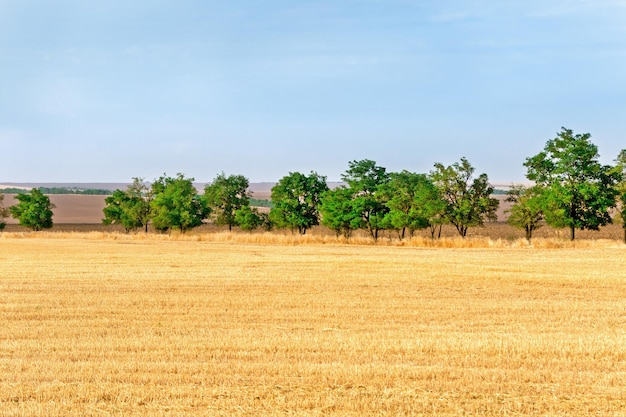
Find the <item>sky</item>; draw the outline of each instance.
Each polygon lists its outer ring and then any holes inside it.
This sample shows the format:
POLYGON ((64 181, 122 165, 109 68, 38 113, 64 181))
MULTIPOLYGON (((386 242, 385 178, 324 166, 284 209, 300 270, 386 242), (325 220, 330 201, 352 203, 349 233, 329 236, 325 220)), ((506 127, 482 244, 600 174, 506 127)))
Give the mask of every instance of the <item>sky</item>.
POLYGON ((0 182, 130 182, 134 176, 149 180, 179 173, 205 183, 220 173, 245 175, 252 182, 274 182, 291 172, 316 172, 336 182, 352 160, 370 159, 391 171, 430 172, 437 161, 448 165, 466 157, 479 173, 487 173, 492 183, 525 181, 524 160, 538 153, 564 126, 578 133, 590 133, 599 150, 601 162, 609 164, 626 145, 626 0, 301 0, 0 0, 0 182))

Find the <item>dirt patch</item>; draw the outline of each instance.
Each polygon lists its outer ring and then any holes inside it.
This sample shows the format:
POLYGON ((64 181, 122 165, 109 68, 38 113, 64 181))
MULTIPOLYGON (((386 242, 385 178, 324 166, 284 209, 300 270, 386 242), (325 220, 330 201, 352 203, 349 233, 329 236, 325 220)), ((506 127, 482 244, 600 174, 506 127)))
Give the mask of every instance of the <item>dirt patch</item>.
MULTIPOLYGON (((53 223, 77 223, 100 224, 103 217, 103 210, 105 206, 105 201, 106 196, 96 195, 49 195, 50 201, 57 207, 53 209, 53 223)), ((4 206, 8 207, 17 203, 14 195, 5 193, 4 206)), ((17 224, 18 220, 11 218, 7 218, 7 224, 17 224)))

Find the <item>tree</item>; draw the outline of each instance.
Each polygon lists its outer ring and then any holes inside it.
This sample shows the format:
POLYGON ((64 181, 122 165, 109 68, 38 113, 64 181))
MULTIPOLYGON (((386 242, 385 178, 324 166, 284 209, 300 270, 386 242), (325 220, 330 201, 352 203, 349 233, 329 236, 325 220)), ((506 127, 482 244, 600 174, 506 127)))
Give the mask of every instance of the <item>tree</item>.
POLYGON ((274 205, 270 210, 270 219, 278 228, 289 228, 292 230, 297 229, 300 234, 305 234, 307 229, 319 224, 320 216, 319 208, 321 203, 321 195, 328 190, 328 188, 325 177, 312 172, 307 176, 298 172, 294 172, 282 178, 271 190, 271 198, 274 205))
POLYGON ((399 173, 390 173, 390 180, 381 186, 380 190, 386 205, 389 210, 385 217, 389 227, 400 231, 400 239, 404 238, 407 229, 412 237, 415 230, 431 227, 431 235, 434 236, 435 212, 442 212, 445 204, 438 194, 436 188, 427 175, 414 173, 405 170, 399 173))
POLYGON ((622 225, 624 233, 624 242, 626 245, 626 149, 620 150, 620 152, 615 162, 617 163, 616 170, 621 177, 621 179, 617 187, 618 191, 618 198, 620 203, 619 212, 622 221, 622 225))
POLYGON ((530 242, 534 231, 542 225, 544 218, 540 189, 537 186, 528 188, 522 185, 516 185, 511 187, 507 195, 506 201, 514 204, 506 211, 510 214, 506 221, 513 226, 521 228, 525 230, 526 239, 530 242))
POLYGON ((4 196, 5 195, 0 193, 0 231, 4 229, 6 225, 5 219, 10 216, 10 210, 3 205, 4 196))
POLYGON ((213 181, 213 182, 205 187, 204 194, 205 203, 211 210, 215 223, 219 225, 228 225, 229 231, 234 226, 238 224, 236 217, 236 212, 246 206, 249 206, 251 193, 248 191, 249 183, 248 179, 241 175, 231 175, 226 177, 224 173, 220 173, 213 181))
POLYGON ((201 225, 206 218, 210 211, 206 206, 193 185, 194 178, 185 178, 183 174, 179 173, 175 178, 163 176, 153 182, 152 187, 153 198, 150 204, 152 212, 152 221, 155 228, 161 231, 167 231, 173 229, 178 229, 183 233, 190 229, 201 225))
POLYGON ((51 203, 49 197, 45 195, 38 189, 34 188, 28 193, 18 193, 15 197, 19 202, 15 205, 9 208, 12 216, 19 220, 20 225, 30 228, 35 231, 38 231, 52 227, 53 223, 52 219, 53 215, 52 209, 56 206, 51 203))
POLYGON ((250 207, 249 205, 245 205, 235 211, 235 222, 242 230, 249 231, 256 229, 264 224, 266 216, 259 212, 258 209, 250 207))
POLYGON ((334 230, 337 236, 342 235, 347 239, 351 236, 354 230, 364 227, 362 213, 354 208, 354 191, 344 186, 340 186, 332 190, 325 192, 322 196, 320 209, 322 218, 322 224, 334 230))
POLYGON ((485 219, 493 220, 497 219, 496 213, 499 203, 497 199, 490 197, 494 189, 489 183, 488 176, 484 173, 475 178, 473 177, 475 169, 464 156, 460 161, 447 167, 440 163, 435 163, 435 171, 431 172, 431 179, 439 189, 443 198, 447 202, 444 216, 447 221, 455 226, 461 237, 465 238, 469 227, 482 226, 485 219))
POLYGON ((438 187, 433 183, 431 178, 428 176, 428 182, 424 182, 421 187, 416 190, 415 201, 415 210, 417 210, 419 214, 418 215, 428 220, 428 227, 430 230, 431 238, 433 240, 438 229, 438 238, 442 237, 441 236, 442 227, 447 221, 445 216, 447 207, 447 203, 438 187))
POLYGON ((150 205, 151 195, 150 190, 144 182, 143 178, 133 178, 133 183, 124 191, 118 189, 113 192, 113 194, 105 199, 105 206, 103 210, 104 215, 103 224, 121 224, 127 232, 143 227, 146 233, 151 216, 151 209, 150 205))
POLYGON ((366 159, 359 161, 350 161, 348 170, 342 175, 343 182, 344 180, 352 191, 353 198, 352 207, 362 218, 362 225, 369 233, 372 238, 377 241, 379 235, 379 231, 384 228, 385 216, 389 210, 385 204, 384 195, 380 192, 380 188, 389 181, 389 175, 384 167, 377 166, 375 161, 366 159))
POLYGON ((566 227, 570 229, 571 240, 575 240, 575 229, 582 229, 596 230, 611 222, 610 209, 615 207, 618 192, 616 186, 622 176, 613 167, 599 164, 597 146, 590 142, 590 133, 574 134, 571 129, 562 128, 555 138, 547 142, 543 151, 533 157, 527 158, 524 165, 527 169, 527 178, 537 184, 542 190, 546 222, 553 227, 566 227))

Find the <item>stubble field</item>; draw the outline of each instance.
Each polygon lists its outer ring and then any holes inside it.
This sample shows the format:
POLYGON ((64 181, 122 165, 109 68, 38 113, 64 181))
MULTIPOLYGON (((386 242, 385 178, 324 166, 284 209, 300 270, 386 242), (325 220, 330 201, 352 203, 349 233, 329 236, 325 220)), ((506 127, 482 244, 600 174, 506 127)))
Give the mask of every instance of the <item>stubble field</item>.
POLYGON ((0 233, 0 416, 272 416, 559 415, 626 416, 626 248, 616 241, 593 241, 562 246, 485 244, 468 247, 431 248, 418 246, 341 244, 330 239, 314 241, 249 235, 240 239, 215 235, 172 236, 58 232, 34 234, 0 233))

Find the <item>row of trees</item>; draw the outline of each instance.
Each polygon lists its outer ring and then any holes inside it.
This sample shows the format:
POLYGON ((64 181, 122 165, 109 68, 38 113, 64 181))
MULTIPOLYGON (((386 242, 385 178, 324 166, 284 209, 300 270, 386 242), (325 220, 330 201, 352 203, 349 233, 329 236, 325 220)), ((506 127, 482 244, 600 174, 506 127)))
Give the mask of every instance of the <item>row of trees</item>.
POLYGON ((325 177, 313 172, 307 175, 295 171, 281 179, 271 190, 272 207, 267 214, 250 205, 249 181, 241 175, 218 175, 199 195, 193 185, 193 179, 180 174, 174 178, 163 176, 150 185, 136 177, 128 190, 118 190, 105 199, 104 224, 120 224, 128 231, 143 228, 147 231, 149 222, 158 231, 177 229, 182 232, 202 224, 207 220, 230 229, 237 226, 247 231, 259 227, 289 229, 304 235, 311 227, 322 224, 347 237, 355 230, 364 229, 377 241, 381 230, 396 230, 401 238, 419 229, 430 227, 433 237, 445 222, 453 224, 464 238, 470 226, 482 225, 485 219, 494 219, 498 201, 491 197, 493 190, 485 173, 473 179, 474 167, 463 157, 460 162, 447 167, 436 163, 436 171, 430 175, 407 172, 390 173, 371 160, 352 161, 342 178, 347 184, 330 190, 325 177))
MULTIPOLYGON (((451 223, 462 237, 466 236, 469 228, 483 225, 484 221, 495 220, 499 201, 492 197, 493 189, 486 174, 475 175, 475 169, 465 157, 458 162, 448 166, 437 162, 430 173, 389 172, 371 160, 352 161, 342 177, 345 185, 329 190, 325 177, 313 172, 308 175, 297 172, 289 173, 272 188, 271 197, 273 205, 268 214, 250 206, 249 182, 245 176, 220 174, 199 194, 193 185, 194 179, 179 174, 175 177, 163 176, 149 184, 136 177, 127 190, 117 190, 105 200, 104 224, 121 224, 127 231, 143 228, 147 233, 149 224, 158 231, 177 229, 183 233, 208 221, 231 228, 236 226, 248 231, 257 227, 284 228, 304 234, 312 227, 321 224, 332 229, 338 234, 349 238, 356 229, 365 229, 375 241, 383 230, 394 231, 401 239, 419 229, 429 229, 432 238, 440 237, 442 225, 451 223)), ((528 180, 535 182, 532 187, 512 186, 507 199, 512 203, 507 222, 525 230, 527 239, 531 240, 533 232, 544 224, 559 228, 569 228, 572 240, 577 229, 596 230, 612 221, 611 214, 618 206, 622 219, 626 219, 626 150, 621 152, 614 166, 599 164, 597 147, 590 141, 590 134, 574 134, 571 130, 563 128, 554 139, 548 141, 543 151, 525 161, 528 180)), ((40 191, 32 190, 30 194, 18 194, 19 203, 9 210, 22 224, 37 230, 51 226, 51 205, 40 191)), ((0 216, 6 216, 0 201, 0 216)), ((626 222, 624 222, 624 238, 626 243, 626 222)))

